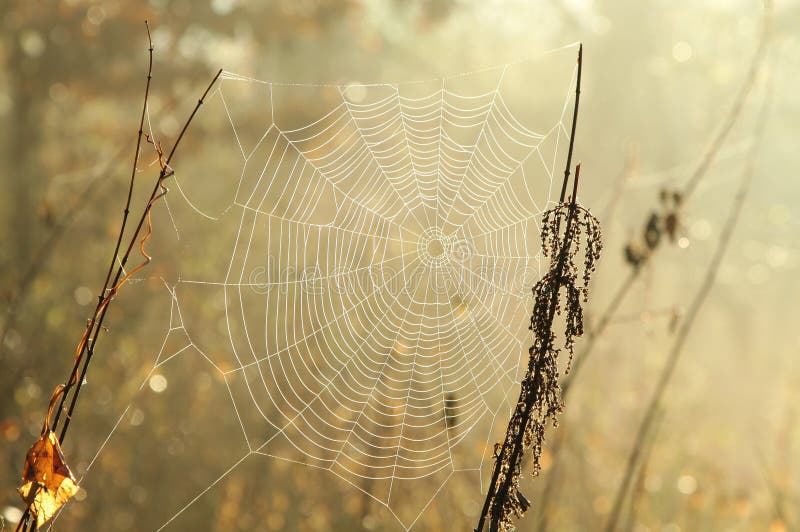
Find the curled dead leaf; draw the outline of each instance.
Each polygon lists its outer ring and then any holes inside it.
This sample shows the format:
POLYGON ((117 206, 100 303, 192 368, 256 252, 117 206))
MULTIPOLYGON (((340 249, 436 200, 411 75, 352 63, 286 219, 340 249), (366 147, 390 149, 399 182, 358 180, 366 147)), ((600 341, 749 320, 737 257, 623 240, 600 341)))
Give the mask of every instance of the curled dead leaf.
POLYGON ((56 434, 48 429, 33 445, 27 453, 23 471, 23 484, 17 489, 31 514, 37 521, 37 526, 40 527, 55 515, 62 506, 77 493, 79 489, 76 479, 66 463, 56 434))
POLYGON ((57 511, 79 491, 76 479, 67 465, 57 436, 50 428, 50 419, 58 399, 66 391, 66 385, 59 384, 52 395, 40 437, 28 451, 24 465, 22 478, 23 482, 18 491, 27 506, 29 512, 35 519, 39 528, 54 516, 57 511))

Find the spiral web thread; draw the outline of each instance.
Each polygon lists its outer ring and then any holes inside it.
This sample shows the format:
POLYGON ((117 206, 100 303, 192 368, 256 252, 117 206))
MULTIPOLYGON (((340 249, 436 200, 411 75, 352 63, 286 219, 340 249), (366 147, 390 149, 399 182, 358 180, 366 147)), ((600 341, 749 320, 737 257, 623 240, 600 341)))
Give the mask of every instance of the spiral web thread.
MULTIPOLYGON (((554 123, 531 129, 517 119, 503 92, 510 65, 422 84, 278 85, 226 72, 212 95, 230 128, 241 165, 235 176, 176 175, 169 206, 180 204, 210 226, 232 229, 225 248, 214 251, 226 259, 216 278, 184 276, 166 285, 171 299, 170 326, 144 385, 166 366, 191 353, 197 354, 224 385, 247 450, 160 526, 166 527, 251 456, 262 455, 332 472, 386 507, 405 529, 410 529, 455 472, 480 473, 492 463, 492 429, 504 424, 511 410, 529 340, 530 289, 540 274, 539 216, 551 203, 554 182, 568 134, 565 123, 575 79, 547 80, 564 95, 554 123), (315 89, 336 100, 315 120, 290 128, 277 125, 274 90, 315 89), (241 133, 245 127, 229 108, 240 86, 263 93, 270 110, 261 137, 249 142, 241 133), (226 329, 225 348, 209 348, 214 332, 186 314, 183 298, 220 298, 226 329), (214 179, 226 182, 217 211, 198 204, 186 182, 214 179), (471 91, 451 88, 475 75, 492 78, 490 86, 471 91)), ((95 461, 127 412, 127 408, 89 465, 95 461)), ((560 48, 569 62, 577 45, 560 48)), ((536 88, 524 88, 530 98, 536 99, 536 88)))

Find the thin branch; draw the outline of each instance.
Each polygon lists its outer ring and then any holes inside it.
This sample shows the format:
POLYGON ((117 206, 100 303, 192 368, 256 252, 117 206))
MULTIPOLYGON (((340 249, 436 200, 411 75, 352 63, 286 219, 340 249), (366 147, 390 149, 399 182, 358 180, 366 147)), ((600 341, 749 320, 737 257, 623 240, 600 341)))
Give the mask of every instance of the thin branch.
POLYGON ((643 444, 644 450, 639 462, 636 467, 636 483, 632 488, 633 491, 624 522, 623 529, 627 531, 632 530, 639 511, 639 505, 646 490, 646 482, 650 461, 655 444, 658 438, 659 428, 663 424, 664 409, 660 408, 655 414, 654 427, 650 435, 643 444))
POLYGON ((567 158, 565 166, 564 177, 560 194, 559 203, 564 203, 569 176, 572 166, 572 160, 576 130, 580 99, 580 93, 583 57, 582 54, 583 46, 580 42, 579 47, 577 63, 577 73, 575 97, 569 144, 567 158))
POLYGON ((80 345, 70 376, 65 384, 65 390, 63 394, 53 422, 53 431, 58 425, 60 416, 71 387, 75 384, 79 367, 86 342, 93 335, 97 321, 97 317, 108 303, 106 301, 112 274, 117 261, 129 215, 130 209, 141 150, 141 145, 144 134, 144 126, 152 77, 153 57, 154 49, 148 21, 145 21, 148 43, 148 69, 141 113, 128 190, 120 228, 117 238, 114 251, 111 258, 103 286, 98 297, 98 301, 93 316, 88 322, 86 331, 80 345))
MULTIPOLYGON (((173 171, 169 168, 169 164, 182 137, 198 110, 204 102, 206 96, 223 71, 219 70, 211 81, 186 122, 168 157, 164 162, 149 199, 127 248, 121 260, 108 294, 101 304, 93 335, 87 337, 87 341, 83 343, 82 351, 86 353, 86 357, 83 368, 70 404, 59 439, 63 443, 70 421, 71 417, 99 336, 103 329, 103 322, 110 302, 124 283, 134 274, 150 262, 150 258, 144 250, 144 246, 151 233, 150 213, 155 202, 166 194, 167 190, 164 185, 164 180, 173 175, 173 171), (145 261, 125 274, 125 267, 145 223, 148 228, 144 237, 139 243, 140 250, 145 257, 145 261)), ((54 422, 53 431, 57 427, 54 422)))
POLYGON ((609 532, 616 530, 621 511, 636 465, 640 460, 645 441, 652 428, 665 391, 672 378, 675 369, 681 357, 685 344, 697 317, 715 282, 719 268, 729 247, 736 226, 754 173, 755 163, 764 132, 769 101, 769 94, 766 98, 758 119, 756 138, 751 148, 748 160, 717 246, 702 283, 691 304, 685 318, 680 327, 638 429, 626 466, 621 483, 617 490, 612 509, 605 530, 609 532))
MULTIPOLYGON (((52 430, 56 429, 63 408, 71 387, 76 383, 80 364, 88 341, 92 334, 96 334, 97 317, 107 306, 109 301, 107 293, 110 280, 122 241, 130 210, 136 174, 141 148, 141 143, 152 75, 153 57, 153 45, 148 21, 145 21, 148 40, 148 70, 136 145, 134 154, 129 188, 121 225, 112 257, 108 270, 93 316, 89 321, 78 347, 71 371, 66 383, 57 387, 52 397, 60 396, 60 402, 52 426, 52 430)), ((21 530, 28 531, 28 522, 31 522, 31 530, 36 531, 36 522, 29 520, 31 508, 27 508, 20 522, 21 530)), ((50 425, 49 418, 52 408, 52 404, 47 417, 46 424, 50 425)), ((63 443, 65 432, 63 432, 59 442, 63 443)), ((80 384, 76 390, 75 397, 80 388, 80 384)), ((68 424, 68 419, 65 425, 65 431, 68 424)))
POLYGON ((772 4, 771 0, 764 0, 764 12, 759 40, 743 83, 736 98, 733 103, 723 124, 709 147, 700 163, 686 184, 683 190, 684 199, 690 196, 694 191, 702 178, 714 162, 717 154, 729 135, 740 116, 746 102, 756 82, 764 60, 771 31, 771 14, 772 4))
POLYGON ((132 166, 128 193, 125 206, 120 230, 114 252, 109 267, 104 284, 103 290, 99 299, 105 297, 117 257, 122 241, 130 210, 136 175, 138 168, 138 163, 141 152, 141 145, 144 134, 143 130, 149 96, 149 92, 152 78, 153 54, 154 49, 150 31, 149 24, 146 20, 145 23, 148 39, 148 50, 149 60, 145 91, 135 149, 132 166))
MULTIPOLYGON (((154 204, 168 192, 164 182, 175 173, 169 166, 179 144, 192 121, 213 86, 223 71, 218 71, 209 84, 185 123, 165 161, 160 145, 154 145, 158 153, 161 169, 148 201, 121 259, 119 255, 128 219, 143 137, 150 143, 149 137, 143 132, 152 74, 153 48, 149 27, 146 21, 149 49, 149 63, 147 80, 128 194, 119 233, 110 265, 95 311, 86 328, 76 349, 73 366, 67 382, 59 385, 53 395, 43 431, 49 430, 56 431, 59 420, 71 388, 75 386, 58 441, 62 444, 67 433, 82 386, 98 340, 103 330, 103 323, 110 304, 122 286, 137 272, 149 264, 151 257, 146 251, 145 246, 152 233, 151 211, 154 204), (125 270, 132 251, 137 242, 144 261, 129 271, 125 270), (59 396, 61 401, 51 427, 49 420, 52 406, 59 396), (139 236, 146 225, 146 231, 140 240, 139 236)), ((36 530, 36 521, 30 519, 31 514, 29 506, 20 521, 17 530, 27 531, 29 523, 32 531, 36 530)))
MULTIPOLYGON (((769 41, 771 24, 770 18, 769 3, 766 3, 760 35, 746 75, 738 93, 723 121, 723 125, 717 133, 702 158, 681 190, 682 206, 686 206, 686 201, 694 191, 699 183, 707 174, 733 128, 740 118, 742 109, 752 90, 764 63, 765 53, 769 41)), ((590 355, 595 343, 596 338, 602 334, 643 269, 639 268, 631 268, 631 272, 620 285, 612 298, 611 302, 602 314, 596 325, 592 327, 588 335, 589 340, 586 345, 575 358, 571 371, 565 378, 563 396, 567 395, 572 383, 576 378, 586 358, 590 355)), ((648 260, 653 256, 647 256, 648 260)))

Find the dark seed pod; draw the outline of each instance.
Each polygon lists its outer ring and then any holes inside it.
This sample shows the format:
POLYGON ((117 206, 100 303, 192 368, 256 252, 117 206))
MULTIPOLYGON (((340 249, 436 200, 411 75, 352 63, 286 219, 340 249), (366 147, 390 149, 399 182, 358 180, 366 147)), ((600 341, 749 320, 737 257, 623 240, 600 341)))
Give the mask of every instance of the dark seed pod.
POLYGON ((650 216, 646 225, 644 235, 644 239, 648 249, 652 250, 656 248, 660 241, 661 235, 661 229, 660 218, 657 213, 653 212, 650 216))
POLYGON ((678 218, 676 212, 671 212, 666 215, 664 222, 664 228, 671 242, 673 243, 677 240, 678 218))
POLYGON ((519 491, 517 493, 517 497, 518 499, 523 513, 527 511, 530 508, 531 504, 527 498, 519 491))
POLYGON ((635 269, 639 268, 644 261, 645 255, 643 251, 639 245, 634 242, 630 242, 625 246, 624 251, 625 259, 627 263, 635 269))

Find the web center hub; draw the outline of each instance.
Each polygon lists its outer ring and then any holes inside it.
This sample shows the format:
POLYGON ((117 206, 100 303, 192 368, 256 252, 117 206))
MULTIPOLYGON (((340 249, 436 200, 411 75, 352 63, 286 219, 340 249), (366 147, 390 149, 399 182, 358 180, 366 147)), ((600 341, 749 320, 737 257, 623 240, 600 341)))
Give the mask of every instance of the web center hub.
POLYGON ((453 249, 453 241, 451 237, 444 234, 439 228, 431 227, 422 232, 417 247, 418 253, 423 263, 429 266, 435 267, 444 265, 450 261, 453 249))

